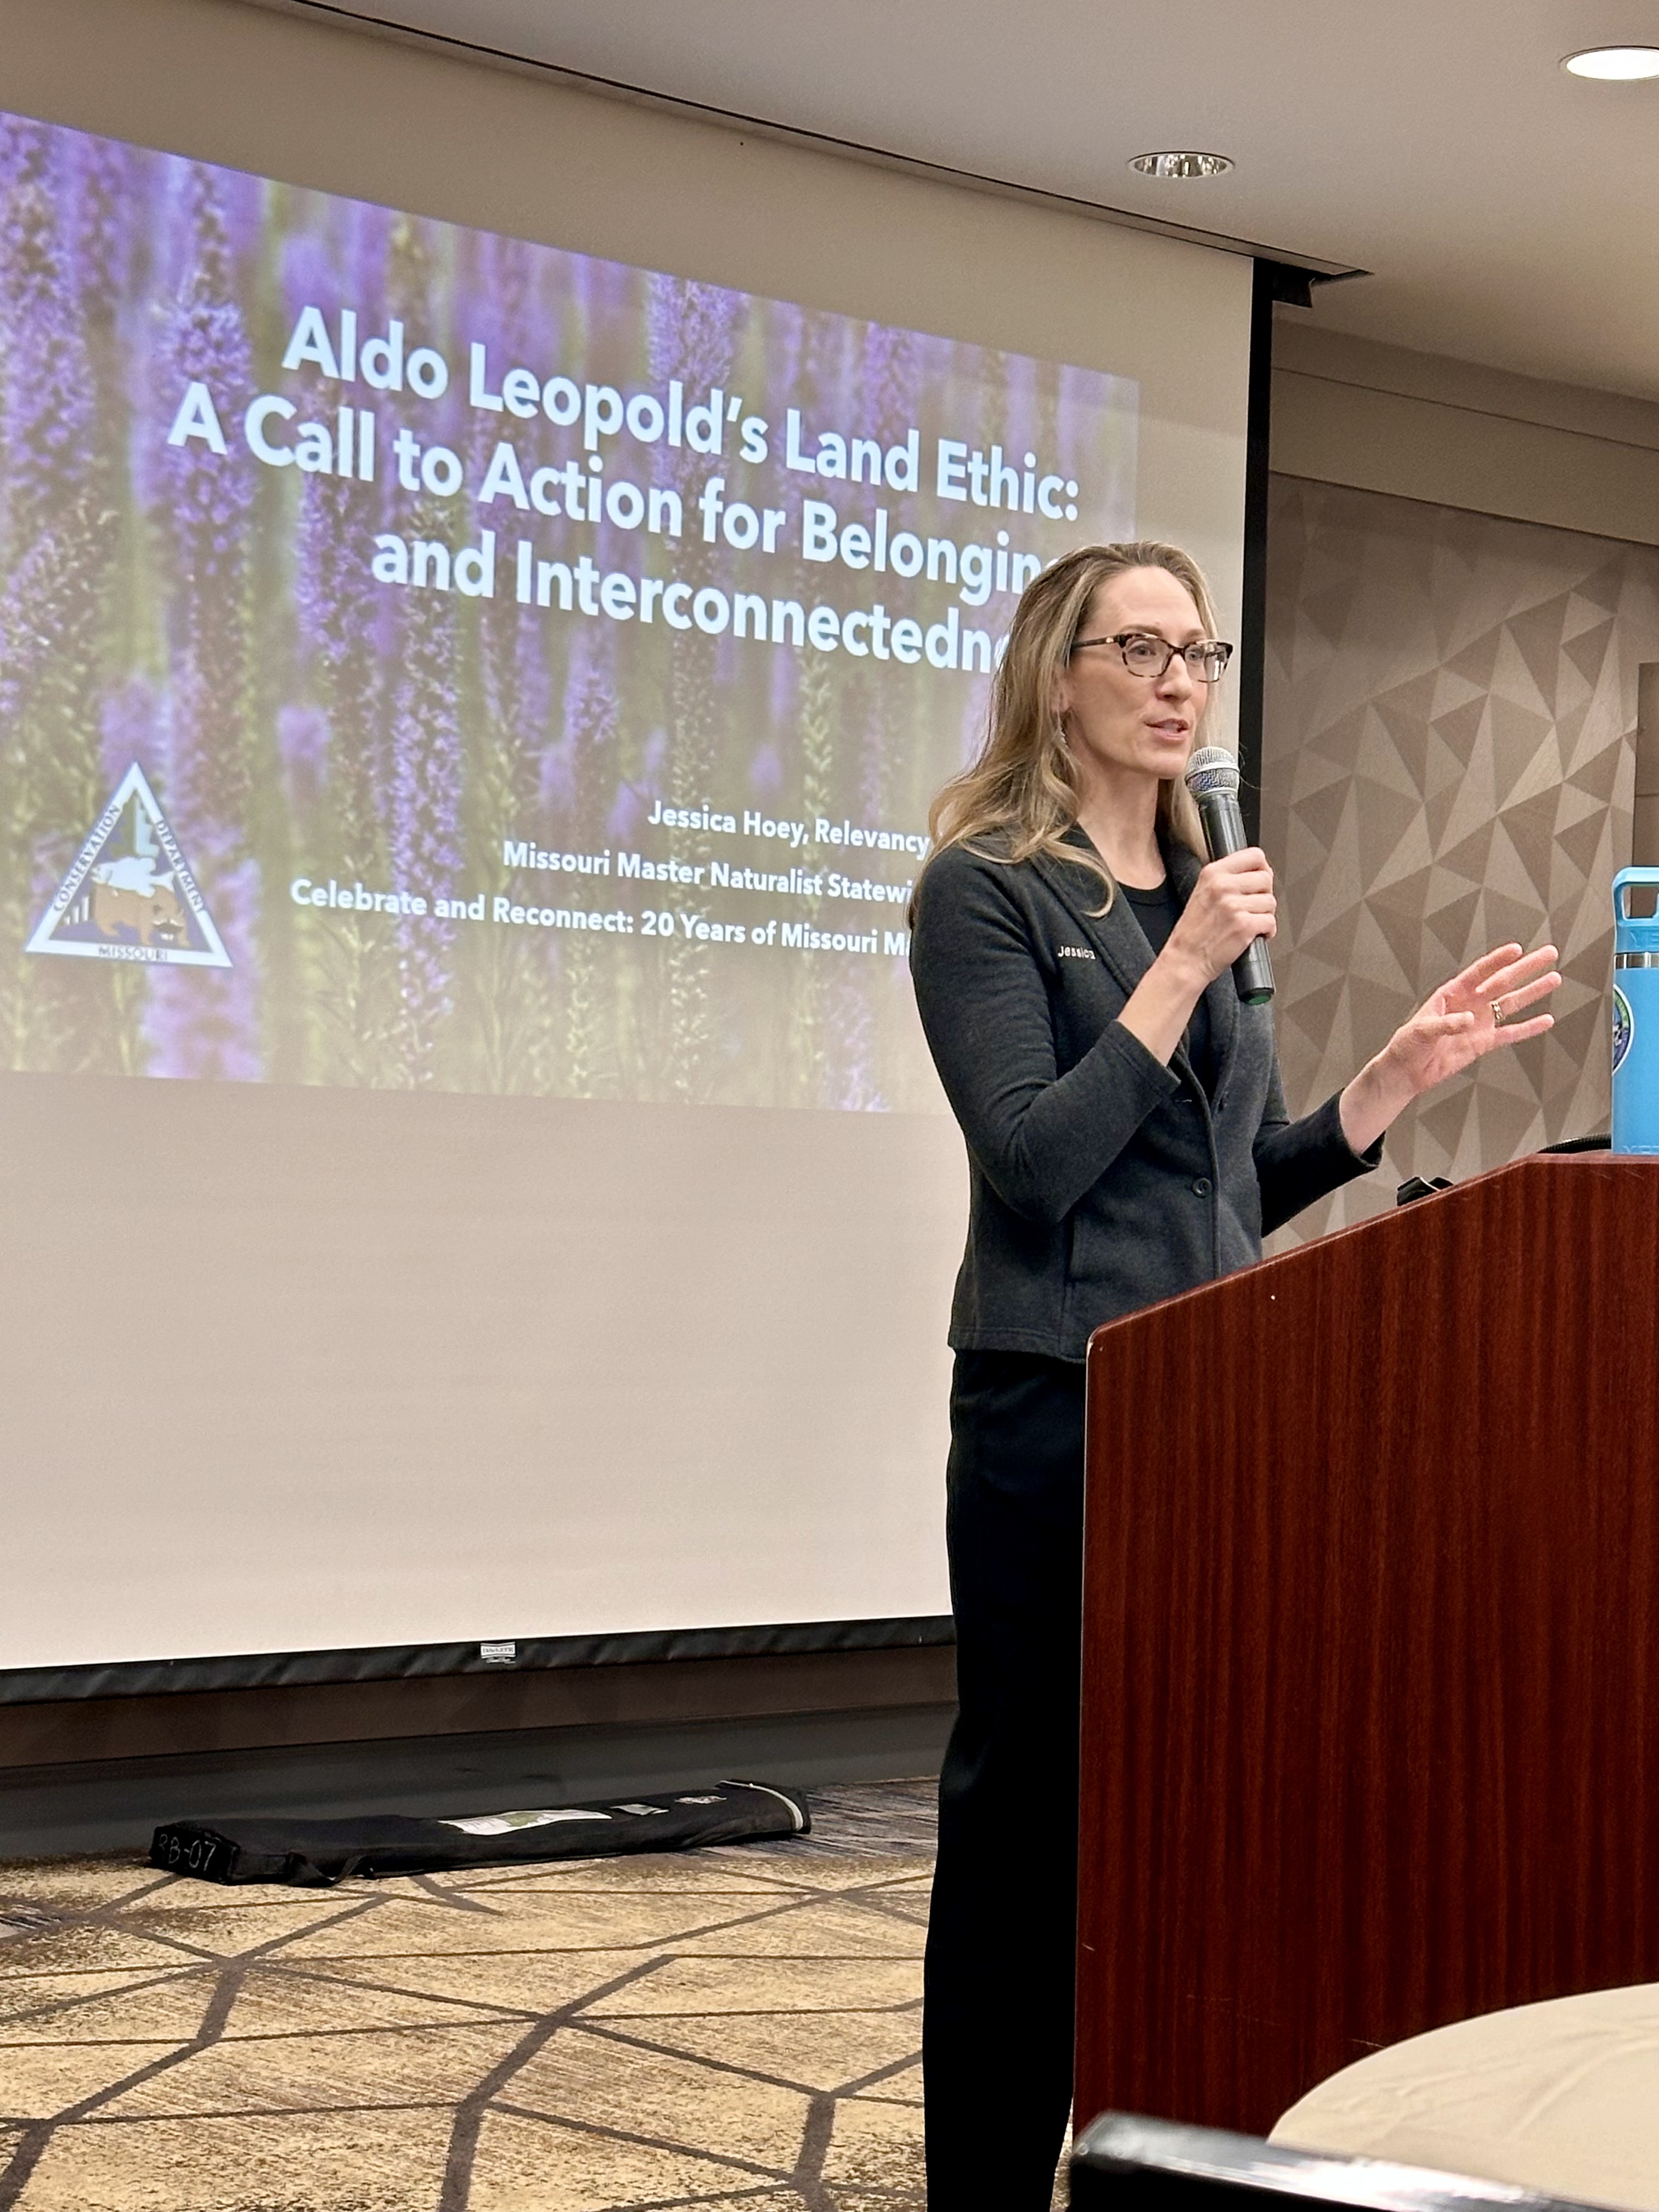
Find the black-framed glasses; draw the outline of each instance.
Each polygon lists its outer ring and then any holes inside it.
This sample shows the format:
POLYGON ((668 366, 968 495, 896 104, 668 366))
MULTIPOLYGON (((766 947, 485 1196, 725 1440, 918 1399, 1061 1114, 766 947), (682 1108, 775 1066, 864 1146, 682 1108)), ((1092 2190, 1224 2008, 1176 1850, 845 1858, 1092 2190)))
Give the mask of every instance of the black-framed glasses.
POLYGON ((1234 651, 1232 644, 1214 639, 1195 640, 1183 646, 1173 644, 1154 633, 1126 631, 1106 636, 1074 640, 1071 653, 1092 647, 1110 646, 1116 648, 1126 668, 1133 674, 1155 681, 1162 678, 1178 653, 1183 659, 1193 681, 1212 684, 1221 680, 1234 651))

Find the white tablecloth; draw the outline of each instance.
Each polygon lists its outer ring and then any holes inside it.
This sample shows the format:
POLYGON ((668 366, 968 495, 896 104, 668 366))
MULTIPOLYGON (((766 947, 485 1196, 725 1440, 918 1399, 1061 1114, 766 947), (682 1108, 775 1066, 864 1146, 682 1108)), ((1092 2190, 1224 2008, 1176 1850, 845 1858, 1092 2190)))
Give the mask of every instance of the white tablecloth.
POLYGON ((1659 1984, 1596 1992, 1499 2012, 1449 2026, 1381 2051, 1328 2079, 1282 2115, 1270 2140, 1292 2147, 1386 2158, 1489 2179, 1633 2212, 1659 2212, 1659 1984))

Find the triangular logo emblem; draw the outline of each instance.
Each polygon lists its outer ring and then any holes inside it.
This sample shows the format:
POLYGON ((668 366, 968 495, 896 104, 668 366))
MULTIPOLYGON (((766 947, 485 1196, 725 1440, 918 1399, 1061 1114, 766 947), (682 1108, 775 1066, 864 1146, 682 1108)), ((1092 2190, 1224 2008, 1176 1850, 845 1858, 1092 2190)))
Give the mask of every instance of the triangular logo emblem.
POLYGON ((233 965, 180 848, 137 763, 133 763, 118 785, 27 943, 31 953, 222 968, 233 965))

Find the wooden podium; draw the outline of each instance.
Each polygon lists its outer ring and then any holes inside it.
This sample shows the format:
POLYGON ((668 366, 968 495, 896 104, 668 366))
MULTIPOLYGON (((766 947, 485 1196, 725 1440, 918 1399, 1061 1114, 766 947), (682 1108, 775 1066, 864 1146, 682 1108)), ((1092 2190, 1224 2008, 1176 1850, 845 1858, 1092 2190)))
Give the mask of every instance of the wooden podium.
POLYGON ((1587 1989, 1659 1979, 1659 1162, 1596 1154, 1530 1159, 1099 1330, 1090 1346, 1076 2126, 1107 2107, 1260 2132, 1316 2081, 1379 2046, 1476 2013, 1587 1989))

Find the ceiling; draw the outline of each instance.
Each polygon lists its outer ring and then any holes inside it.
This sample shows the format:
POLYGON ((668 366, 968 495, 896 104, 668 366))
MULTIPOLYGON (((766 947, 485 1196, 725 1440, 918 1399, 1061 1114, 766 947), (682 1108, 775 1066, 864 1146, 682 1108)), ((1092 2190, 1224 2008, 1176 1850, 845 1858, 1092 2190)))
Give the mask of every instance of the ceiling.
POLYGON ((329 12, 363 16, 750 118, 1246 240, 1272 252, 1369 272, 1320 291, 1320 325, 1545 378, 1659 399, 1659 85, 1602 86, 1565 76, 1560 57, 1588 44, 1659 40, 1659 0, 1161 0, 1156 7, 1093 0, 336 0, 329 12), (1136 153, 1187 146, 1231 155, 1237 168, 1225 178, 1164 185, 1139 179, 1125 164, 1136 153))

